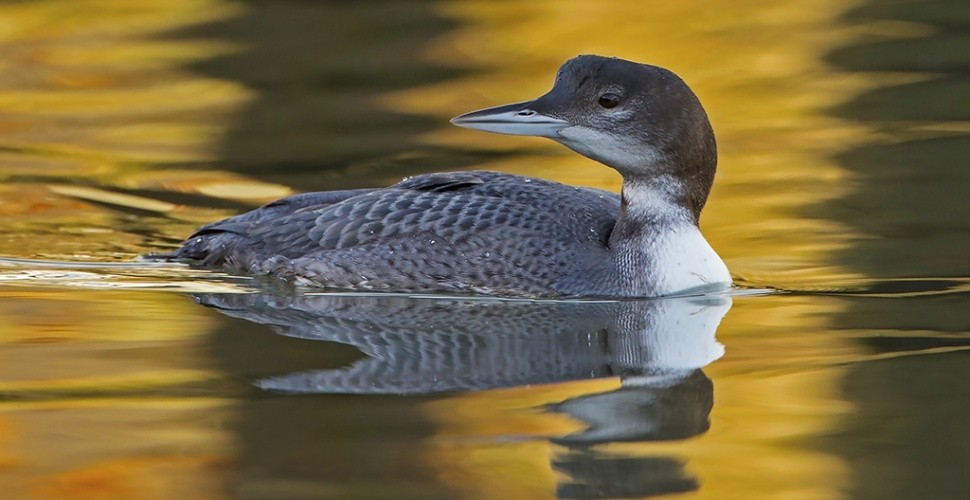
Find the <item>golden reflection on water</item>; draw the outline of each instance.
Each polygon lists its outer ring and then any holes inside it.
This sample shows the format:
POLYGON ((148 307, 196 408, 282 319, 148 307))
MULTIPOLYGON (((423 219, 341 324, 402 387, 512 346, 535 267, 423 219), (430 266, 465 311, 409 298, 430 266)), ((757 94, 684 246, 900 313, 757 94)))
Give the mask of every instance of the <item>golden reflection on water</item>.
POLYGON ((5 400, 0 409, 0 486, 7 498, 102 498, 109 495, 130 498, 170 498, 175 495, 215 498, 222 485, 220 471, 230 458, 231 441, 227 435, 198 428, 198 424, 231 417, 229 400, 165 396, 169 388, 204 382, 214 376, 208 356, 198 349, 200 339, 213 324, 194 305, 174 294, 7 289, 0 291, 0 388, 5 400))
POLYGON ((128 166, 152 161, 189 160, 209 157, 222 125, 247 94, 234 83, 188 76, 176 70, 178 64, 234 50, 222 44, 200 40, 188 42, 165 41, 158 36, 168 31, 232 15, 240 7, 228 2, 182 0, 177 2, 149 1, 126 4, 110 1, 85 1, 82 9, 73 1, 8 3, 0 7, 5 21, 0 40, 6 75, 0 86, 0 105, 4 112, 4 146, 35 154, 4 154, 4 173, 36 173, 32 168, 43 168, 55 163, 66 163, 72 175, 117 175, 128 166))
MULTIPOLYGON (((529 99, 550 89, 556 68, 565 60, 580 53, 608 54, 672 68, 685 78, 705 104, 717 133, 720 151, 719 172, 713 193, 702 221, 705 233, 736 274, 757 279, 769 275, 774 286, 793 286, 819 279, 827 283, 855 278, 850 271, 832 267, 826 260, 827 253, 846 244, 853 237, 830 221, 805 218, 800 210, 846 192, 847 174, 834 163, 830 156, 869 136, 868 129, 826 116, 826 109, 855 92, 878 85, 864 76, 832 75, 820 59, 825 52, 851 39, 856 33, 832 21, 851 5, 835 1, 768 2, 764 1, 733 2, 727 11, 720 3, 624 2, 602 6, 579 1, 522 3, 513 5, 471 1, 441 4, 444 14, 460 19, 464 26, 428 49, 430 57, 455 65, 496 68, 490 72, 397 93, 388 99, 388 105, 411 112, 447 116, 474 108, 529 99), (804 270, 823 271, 820 277, 804 270)), ((536 139, 501 138, 444 128, 428 137, 431 142, 443 144, 472 143, 482 148, 515 146, 549 151, 552 156, 523 156, 484 167, 546 176, 567 182, 619 190, 619 175, 552 144, 538 144, 536 139)))
POLYGON ((238 3, 209 0, 149 1, 126 3, 107 0, 57 1, 0 4, 0 15, 4 20, 0 35, 0 156, 0 213, 7 219, 0 233, 0 247, 5 255, 66 259, 127 259, 141 251, 142 239, 117 227, 116 214, 99 202, 171 215, 183 231, 224 212, 188 212, 154 200, 120 199, 118 194, 81 186, 45 186, 24 180, 44 179, 127 188, 160 189, 222 195, 220 184, 232 183, 234 192, 227 197, 262 201, 290 193, 288 189, 217 171, 152 170, 151 164, 214 161, 225 129, 252 94, 238 83, 190 74, 182 66, 239 49, 217 40, 166 40, 164 33, 238 15, 244 8, 238 3), (102 233, 101 239, 58 237, 66 228, 102 233))
POLYGON ((556 448, 540 438, 544 436, 560 436, 582 430, 583 425, 564 416, 538 410, 543 406, 586 394, 606 392, 620 386, 617 380, 598 380, 565 384, 545 385, 533 388, 518 388, 463 395, 427 405, 427 415, 440 426, 425 457, 428 464, 439 471, 441 479, 469 498, 541 498, 555 490, 557 476, 550 464, 556 448), (529 437, 518 442, 508 436, 529 437))
MULTIPOLYGON (((703 484, 691 497, 704 498, 838 498, 847 481, 846 466, 840 458, 805 446, 807 441, 830 432, 833 426, 852 410, 849 404, 841 400, 837 388, 845 369, 832 364, 837 359, 856 360, 859 349, 825 330, 822 319, 837 306, 830 300, 800 296, 764 301, 740 298, 719 329, 717 338, 728 346, 726 356, 703 370, 714 382, 714 408, 711 414, 711 430, 687 441, 615 443, 599 447, 608 457, 673 457, 686 463, 686 472, 703 484)), ((425 460, 439 471, 441 478, 471 498, 529 497, 553 490, 559 479, 549 465, 566 450, 536 437, 566 435, 583 427, 565 417, 540 411, 543 406, 581 396, 609 391, 619 386, 615 379, 458 395, 427 406, 428 417, 436 422, 439 429, 430 449, 424 453, 425 460), (522 435, 532 439, 510 446, 493 440, 522 435)))
MULTIPOLYGON (((556 66, 579 52, 608 54, 666 66, 680 73, 704 101, 718 134, 721 157, 717 184, 703 219, 705 233, 736 274, 755 283, 797 287, 850 283, 860 276, 833 263, 831 254, 859 237, 828 219, 805 217, 806 210, 852 190, 854 181, 831 157, 879 134, 876 130, 830 117, 825 110, 854 94, 886 83, 864 74, 834 74, 822 61, 822 54, 866 32, 921 33, 918 23, 842 27, 835 18, 851 6, 834 0, 733 2, 727 11, 720 2, 489 2, 480 0, 435 3, 436 11, 459 26, 425 45, 421 59, 476 72, 381 95, 376 104, 393 111, 433 117, 442 124, 421 137, 425 145, 502 151, 518 148, 528 153, 478 166, 618 190, 617 173, 540 140, 477 134, 447 126, 446 118, 471 109, 527 99, 549 89, 556 66)), ((157 190, 253 203, 287 194, 290 187, 208 167, 229 129, 256 92, 235 81, 188 71, 185 65, 241 50, 240 46, 216 38, 187 40, 166 34, 246 14, 249 4, 216 0, 118 2, 60 1, 0 4, 0 180, 0 255, 118 261, 154 248, 155 241, 119 225, 118 207, 169 218, 157 224, 173 236, 236 210, 198 207, 111 191, 108 187, 157 190), (184 164, 187 168, 152 169, 153 163, 184 164)), ((236 442, 211 421, 234 418, 230 398, 105 397, 130 391, 163 395, 168 388, 212 381, 220 372, 200 347, 214 322, 189 301, 173 293, 0 289, 0 393, 50 397, 41 401, 5 401, 0 407, 0 490, 24 496, 228 497, 224 468, 230 468, 236 442)), ((710 432, 683 442, 608 445, 607 454, 678 456, 703 485, 693 496, 713 498, 834 498, 844 490, 848 467, 837 457, 804 444, 831 431, 851 409, 836 389, 846 370, 837 361, 858 359, 861 350, 827 324, 844 302, 828 298, 789 297, 739 299, 717 333, 728 354, 704 371, 714 382, 715 400, 710 432)), ((423 403, 423 411, 436 428, 417 459, 442 482, 470 497, 546 497, 560 477, 549 465, 562 450, 543 438, 576 431, 581 423, 540 410, 544 404, 616 387, 615 379, 465 394, 423 403), (509 444, 496 438, 523 437, 509 444)))
MULTIPOLYGON (((773 286, 849 283, 857 276, 829 264, 828 253, 849 243, 854 236, 827 220, 805 218, 805 208, 839 196, 851 180, 830 157, 872 134, 864 128, 826 116, 826 109, 854 92, 877 85, 863 77, 830 75, 821 56, 856 34, 834 22, 849 6, 844 2, 734 2, 728 12, 717 3, 623 2, 603 6, 579 1, 508 4, 468 1, 442 4, 443 13, 461 19, 463 27, 427 49, 430 57, 452 64, 493 67, 495 71, 396 93, 385 102, 399 110, 440 115, 443 108, 452 113, 539 96, 551 86, 553 74, 561 62, 578 53, 603 53, 674 68, 695 89, 712 118, 720 146, 719 176, 702 221, 706 235, 734 272, 756 282, 768 273, 773 286), (633 22, 618 23, 618 15, 633 22)), ((857 348, 826 332, 826 319, 840 308, 837 301, 794 299, 765 303, 752 300, 736 305, 717 334, 729 346, 727 355, 705 371, 715 382, 715 405, 710 433, 686 443, 623 445, 618 453, 665 454, 682 457, 703 484, 695 496, 709 498, 751 498, 777 495, 786 498, 838 497, 847 475, 844 464, 834 456, 806 449, 801 443, 810 436, 826 432, 850 408, 838 402, 837 384, 844 370, 822 361, 857 348), (765 371, 787 370, 778 366, 779 352, 807 357, 791 363, 818 362, 818 368, 765 378, 765 371), (805 333, 779 337, 770 325, 805 333)), ((619 190, 619 176, 554 145, 538 145, 534 140, 483 136, 444 128, 427 138, 437 145, 471 141, 483 148, 517 145, 543 152, 484 166, 490 168, 550 177, 566 182, 619 190)), ((467 492, 488 491, 495 477, 504 477, 499 449, 493 462, 483 460, 481 449, 463 458, 443 453, 439 467, 451 471, 460 463, 465 472, 451 483, 467 492)), ((451 412, 466 405, 502 408, 507 401, 491 394, 458 396, 430 415, 443 423, 452 423, 451 412)), ((460 433, 476 435, 475 423, 504 420, 498 411, 482 411, 476 419, 463 419, 460 433)), ((542 406, 551 390, 547 386, 521 395, 525 409, 542 406)), ((518 446, 517 453, 540 458, 556 453, 547 446, 518 446)), ((573 383, 567 387, 581 393, 587 388, 573 383)))

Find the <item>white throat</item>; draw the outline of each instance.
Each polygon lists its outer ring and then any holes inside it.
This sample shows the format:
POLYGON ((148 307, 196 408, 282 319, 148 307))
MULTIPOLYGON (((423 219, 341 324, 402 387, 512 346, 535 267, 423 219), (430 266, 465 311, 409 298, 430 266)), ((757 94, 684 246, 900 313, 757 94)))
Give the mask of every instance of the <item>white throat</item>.
POLYGON ((686 294, 726 289, 730 287, 732 280, 726 265, 703 236, 688 208, 679 203, 682 186, 675 179, 662 176, 649 180, 624 184, 624 194, 630 223, 644 226, 638 237, 617 244, 621 266, 624 262, 637 273, 633 278, 633 286, 646 294, 660 296, 686 294))

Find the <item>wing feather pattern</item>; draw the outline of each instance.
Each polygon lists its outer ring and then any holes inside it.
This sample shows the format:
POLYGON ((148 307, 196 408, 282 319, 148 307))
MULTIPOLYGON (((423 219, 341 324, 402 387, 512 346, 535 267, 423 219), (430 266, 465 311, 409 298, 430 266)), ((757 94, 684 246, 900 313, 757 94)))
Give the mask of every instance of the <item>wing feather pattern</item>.
POLYGON ((285 198, 254 211, 201 227, 174 256, 198 260, 204 264, 307 280, 318 284, 357 288, 480 291, 507 290, 503 283, 529 283, 525 288, 541 287, 540 281, 556 280, 555 274, 588 251, 605 248, 620 206, 616 194, 588 188, 571 187, 548 181, 492 172, 458 172, 416 176, 384 189, 311 193, 285 198))

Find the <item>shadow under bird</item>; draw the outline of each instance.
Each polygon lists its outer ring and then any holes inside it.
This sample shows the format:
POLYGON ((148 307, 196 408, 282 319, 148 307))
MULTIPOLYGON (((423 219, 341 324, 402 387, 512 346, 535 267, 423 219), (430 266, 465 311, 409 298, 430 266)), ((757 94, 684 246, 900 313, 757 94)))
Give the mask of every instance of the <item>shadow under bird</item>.
POLYGON ((462 293, 528 297, 648 297, 719 290, 731 286, 729 271, 701 234, 697 223, 713 183, 717 160, 715 137, 706 114, 694 93, 677 75, 663 68, 614 58, 586 55, 569 60, 559 69, 553 89, 535 100, 480 110, 453 118, 454 125, 491 132, 550 138, 583 155, 617 170, 623 177, 622 194, 497 172, 468 171, 414 176, 387 188, 305 193, 281 199, 249 212, 201 227, 174 252, 149 256, 156 259, 186 260, 201 266, 284 279, 298 284, 356 290, 462 293))

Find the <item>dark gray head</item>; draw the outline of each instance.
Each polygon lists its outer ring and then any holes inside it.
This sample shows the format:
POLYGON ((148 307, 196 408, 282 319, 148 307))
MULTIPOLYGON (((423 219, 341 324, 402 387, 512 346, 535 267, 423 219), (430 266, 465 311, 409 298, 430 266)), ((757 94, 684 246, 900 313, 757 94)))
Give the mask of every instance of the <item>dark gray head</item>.
POLYGON ((616 169, 631 186, 654 180, 673 179, 677 198, 697 219, 710 191, 717 163, 716 144, 707 115, 694 93, 677 75, 663 68, 619 59, 584 54, 566 62, 559 70, 553 89, 535 100, 476 111, 453 118, 452 123, 463 127, 506 134, 539 136, 553 139, 582 154, 616 169))

